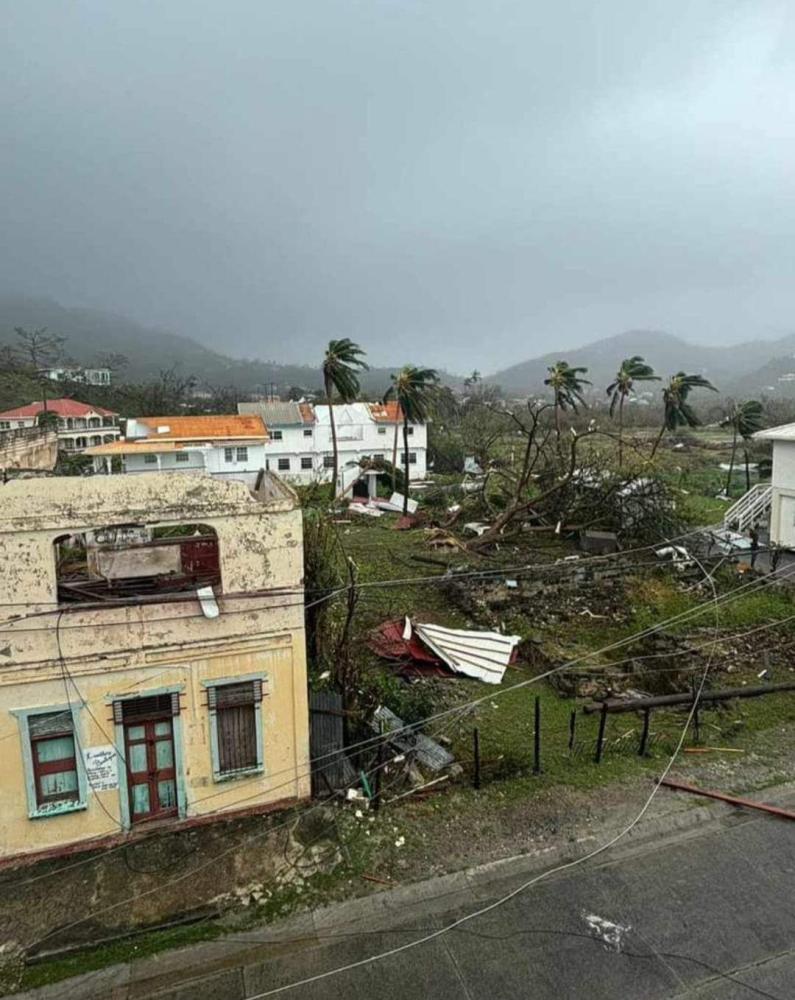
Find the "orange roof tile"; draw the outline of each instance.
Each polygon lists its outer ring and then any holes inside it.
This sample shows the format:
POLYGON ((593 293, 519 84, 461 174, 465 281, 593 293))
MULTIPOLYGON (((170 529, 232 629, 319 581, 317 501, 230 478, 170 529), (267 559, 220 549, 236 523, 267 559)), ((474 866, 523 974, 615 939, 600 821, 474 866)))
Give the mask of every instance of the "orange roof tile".
POLYGON ((403 417, 401 409, 396 401, 389 401, 385 403, 368 403, 372 417, 376 421, 392 423, 402 421, 403 417))
POLYGON ((262 418, 254 415, 205 415, 203 416, 172 416, 136 418, 136 423, 142 424, 149 428, 150 434, 148 440, 181 440, 242 439, 246 438, 267 439, 268 433, 262 418), (161 427, 169 430, 159 431, 161 427))

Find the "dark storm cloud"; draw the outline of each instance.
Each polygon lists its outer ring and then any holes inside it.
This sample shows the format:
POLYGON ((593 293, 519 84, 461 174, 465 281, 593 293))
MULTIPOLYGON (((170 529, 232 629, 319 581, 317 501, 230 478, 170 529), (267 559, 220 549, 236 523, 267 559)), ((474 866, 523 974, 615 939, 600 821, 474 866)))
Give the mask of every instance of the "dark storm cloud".
POLYGON ((412 361, 488 370, 553 347, 567 347, 632 327, 664 328, 689 338, 714 342, 778 333, 793 326, 792 244, 795 125, 792 4, 775 0, 669 0, 542 3, 456 0, 289 0, 178 0, 126 3, 5 0, 6 35, 0 65, 3 284, 8 288, 111 309, 184 332, 223 350, 288 361, 314 359, 329 336, 349 335, 365 344, 374 362, 412 361))

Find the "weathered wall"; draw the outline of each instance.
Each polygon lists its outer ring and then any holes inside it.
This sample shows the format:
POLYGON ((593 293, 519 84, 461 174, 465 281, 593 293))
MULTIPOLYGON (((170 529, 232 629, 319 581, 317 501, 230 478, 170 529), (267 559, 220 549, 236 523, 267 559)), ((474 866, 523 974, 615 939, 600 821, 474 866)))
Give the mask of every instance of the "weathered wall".
POLYGON ((303 562, 301 513, 288 492, 276 490, 270 502, 257 502, 243 485, 202 477, 162 474, 130 477, 95 477, 85 480, 53 479, 7 483, 8 502, 0 513, 0 717, 0 855, 36 850, 118 832, 121 813, 120 791, 89 792, 86 810, 29 820, 24 778, 21 726, 13 711, 86 703, 79 713, 78 742, 82 748, 122 742, 113 725, 111 703, 114 698, 180 689, 180 737, 185 798, 183 818, 190 819, 208 811, 260 805, 308 795, 308 726, 302 582, 303 562), (201 522, 214 528, 218 536, 222 579, 218 618, 205 618, 195 594, 177 594, 156 602, 87 610, 57 603, 54 539, 66 533, 133 521, 159 525, 201 522), (209 715, 202 681, 239 678, 265 674, 262 714, 263 775, 215 782, 209 745, 209 715))
POLYGON ((58 438, 55 430, 48 430, 37 427, 27 427, 14 430, 0 432, 0 469, 30 469, 50 471, 56 466, 58 449, 58 438))

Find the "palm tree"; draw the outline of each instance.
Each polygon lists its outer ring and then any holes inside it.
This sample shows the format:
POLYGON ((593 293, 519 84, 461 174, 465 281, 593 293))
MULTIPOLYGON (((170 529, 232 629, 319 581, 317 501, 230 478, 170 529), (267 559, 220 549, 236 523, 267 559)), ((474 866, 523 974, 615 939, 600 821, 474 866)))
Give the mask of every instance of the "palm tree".
POLYGON ((358 373, 367 370, 368 366, 362 359, 365 353, 358 345, 347 338, 331 340, 328 345, 322 366, 325 393, 328 406, 333 450, 333 465, 332 494, 336 496, 338 473, 338 447, 333 406, 334 392, 345 403, 352 402, 359 393, 360 387, 358 373))
POLYGON ((617 406, 619 427, 618 438, 618 464, 621 469, 623 458, 623 410, 626 399, 634 392, 634 382, 659 380, 659 376, 655 375, 652 367, 646 363, 643 357, 636 355, 622 361, 614 380, 607 388, 606 392, 610 400, 609 414, 612 418, 617 406))
POLYGON ((573 367, 564 361, 558 361, 552 366, 548 367, 549 377, 543 382, 553 390, 554 401, 556 437, 559 445, 560 439, 560 413, 568 408, 575 412, 578 404, 587 406, 582 396, 584 386, 592 384, 580 376, 589 370, 585 367, 573 367))
POLYGON ((385 394, 384 401, 395 399, 398 405, 403 424, 404 470, 404 482, 403 515, 408 513, 409 486, 410 480, 409 423, 424 423, 428 418, 438 387, 439 378, 436 370, 428 368, 420 368, 408 365, 399 372, 391 376, 392 384, 385 394))
MULTIPOLYGON (((762 429, 764 423, 762 402, 754 400, 748 400, 737 404, 731 402, 726 416, 721 422, 720 427, 732 428, 732 449, 725 490, 726 496, 730 495, 731 480, 734 468, 738 438, 742 438, 744 445, 758 431, 762 429)), ((750 473, 747 446, 744 446, 746 479, 746 489, 750 490, 750 473)))
POLYGON ((714 391, 718 391, 704 376, 696 374, 690 374, 680 371, 670 378, 668 384, 663 390, 664 417, 660 432, 654 444, 650 457, 653 459, 666 431, 674 431, 681 426, 694 427, 700 425, 700 420, 692 409, 687 401, 690 392, 696 388, 704 388, 714 391))

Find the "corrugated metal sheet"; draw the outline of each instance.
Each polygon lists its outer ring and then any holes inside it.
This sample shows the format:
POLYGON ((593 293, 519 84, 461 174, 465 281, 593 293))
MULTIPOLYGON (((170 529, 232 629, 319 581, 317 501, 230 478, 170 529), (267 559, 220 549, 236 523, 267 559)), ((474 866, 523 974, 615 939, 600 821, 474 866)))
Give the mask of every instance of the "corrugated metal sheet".
POLYGON ((314 795, 329 794, 330 789, 335 790, 352 784, 356 778, 356 773, 344 750, 343 708, 341 693, 331 690, 309 692, 310 720, 310 754, 312 761, 312 789, 314 795))
POLYGON ((283 401, 266 401, 264 402, 244 402, 238 403, 238 414, 258 416, 262 418, 267 427, 278 427, 303 425, 304 421, 301 409, 297 402, 283 401))
POLYGON ((404 753, 413 753, 419 763, 433 771, 439 771, 455 762, 453 755, 437 742, 415 729, 406 729, 406 723, 386 706, 379 706, 374 713, 370 725, 376 732, 396 734, 388 741, 404 753))
POLYGON ((455 671, 492 684, 500 683, 515 648, 522 639, 518 636, 505 636, 499 633, 445 628, 440 626, 418 623, 413 627, 420 640, 455 671))

